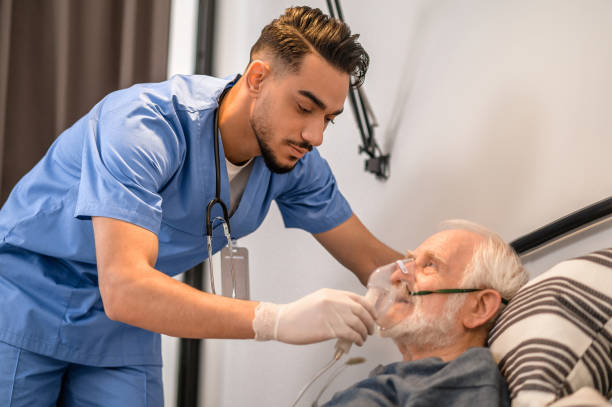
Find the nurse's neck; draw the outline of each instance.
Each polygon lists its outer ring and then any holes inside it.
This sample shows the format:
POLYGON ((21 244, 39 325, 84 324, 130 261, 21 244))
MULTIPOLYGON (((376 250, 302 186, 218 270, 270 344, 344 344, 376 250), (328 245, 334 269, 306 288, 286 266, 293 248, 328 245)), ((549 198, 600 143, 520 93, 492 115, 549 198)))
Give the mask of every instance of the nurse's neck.
POLYGON ((246 73, 237 82, 227 93, 224 97, 219 108, 218 117, 218 125, 221 135, 225 157, 233 164, 238 165, 244 163, 253 157, 261 154, 256 138, 252 130, 249 120, 253 97, 245 82, 246 73))

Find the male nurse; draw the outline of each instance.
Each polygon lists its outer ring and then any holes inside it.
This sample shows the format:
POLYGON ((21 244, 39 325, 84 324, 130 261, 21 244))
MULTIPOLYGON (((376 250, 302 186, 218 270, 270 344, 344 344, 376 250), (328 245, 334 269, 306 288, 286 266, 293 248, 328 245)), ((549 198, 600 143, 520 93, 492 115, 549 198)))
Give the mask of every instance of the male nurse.
MULTIPOLYGON (((254 231, 262 222, 272 202, 276 201, 287 227, 298 227, 311 233, 331 254, 365 283, 371 271, 403 256, 374 238, 356 217, 338 188, 330 168, 315 148, 322 143, 324 130, 342 111, 349 87, 361 84, 368 66, 369 57, 345 24, 309 7, 294 7, 266 26, 251 50, 250 62, 243 74, 228 79, 178 75, 163 83, 138 85, 106 95, 92 110, 58 137, 41 161, 17 184, 0 212, 0 406, 162 405, 160 333, 177 337, 275 340, 299 345, 339 338, 361 345, 374 327, 372 308, 360 295, 325 288, 284 306, 206 294, 172 278, 207 258, 205 208, 216 192, 214 137, 219 141, 221 199, 229 204, 232 238, 237 239, 254 231)), ((220 225, 214 229, 213 252, 226 244, 220 225)))

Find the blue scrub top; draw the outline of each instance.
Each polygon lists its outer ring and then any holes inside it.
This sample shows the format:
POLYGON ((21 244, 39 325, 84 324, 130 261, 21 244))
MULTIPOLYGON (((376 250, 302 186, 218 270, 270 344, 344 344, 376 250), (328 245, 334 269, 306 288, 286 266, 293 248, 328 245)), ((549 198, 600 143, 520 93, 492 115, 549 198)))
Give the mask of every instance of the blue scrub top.
MULTIPOLYGON (((161 364, 160 335, 109 319, 105 315, 99 290, 91 216, 116 218, 146 228, 157 235, 159 242, 157 269, 171 277, 201 263, 207 256, 205 241, 205 207, 215 194, 215 178, 213 141, 214 113, 218 106, 217 98, 225 88, 232 86, 238 78, 221 79, 203 76, 177 76, 165 82, 137 85, 109 94, 86 115, 59 136, 42 159, 15 187, 0 212, 0 340, 41 354, 76 363, 99 366, 118 366, 134 364, 161 364)), ((324 232, 346 221, 353 213, 338 188, 327 162, 313 149, 298 162, 294 170, 286 174, 271 174, 260 156, 256 158, 240 204, 230 220, 232 237, 237 239, 252 232, 260 225, 274 199, 279 207, 286 227, 297 227, 312 233, 324 232)), ((221 197, 229 206, 230 192, 221 142, 221 197)), ((213 232, 213 251, 218 251, 227 243, 218 223, 213 232)), ((222 216, 220 208, 216 204, 212 215, 222 216)))

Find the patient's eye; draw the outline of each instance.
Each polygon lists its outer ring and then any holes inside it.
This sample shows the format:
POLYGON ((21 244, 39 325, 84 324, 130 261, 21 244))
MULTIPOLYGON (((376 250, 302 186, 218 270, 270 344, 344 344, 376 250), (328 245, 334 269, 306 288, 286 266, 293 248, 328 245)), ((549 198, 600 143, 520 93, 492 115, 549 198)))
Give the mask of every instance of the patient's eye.
POLYGON ((439 271, 438 270, 438 265, 434 258, 428 257, 422 262, 422 266, 425 271, 426 272, 430 272, 430 273, 439 271))

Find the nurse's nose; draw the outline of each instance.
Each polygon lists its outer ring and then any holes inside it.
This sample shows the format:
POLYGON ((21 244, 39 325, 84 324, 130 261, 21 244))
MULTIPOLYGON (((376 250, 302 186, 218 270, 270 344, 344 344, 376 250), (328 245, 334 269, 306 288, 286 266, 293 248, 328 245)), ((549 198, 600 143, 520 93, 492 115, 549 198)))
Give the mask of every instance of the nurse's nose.
POLYGON ((323 140, 324 125, 312 122, 305 127, 302 132, 302 139, 311 145, 316 147, 321 145, 323 140))

